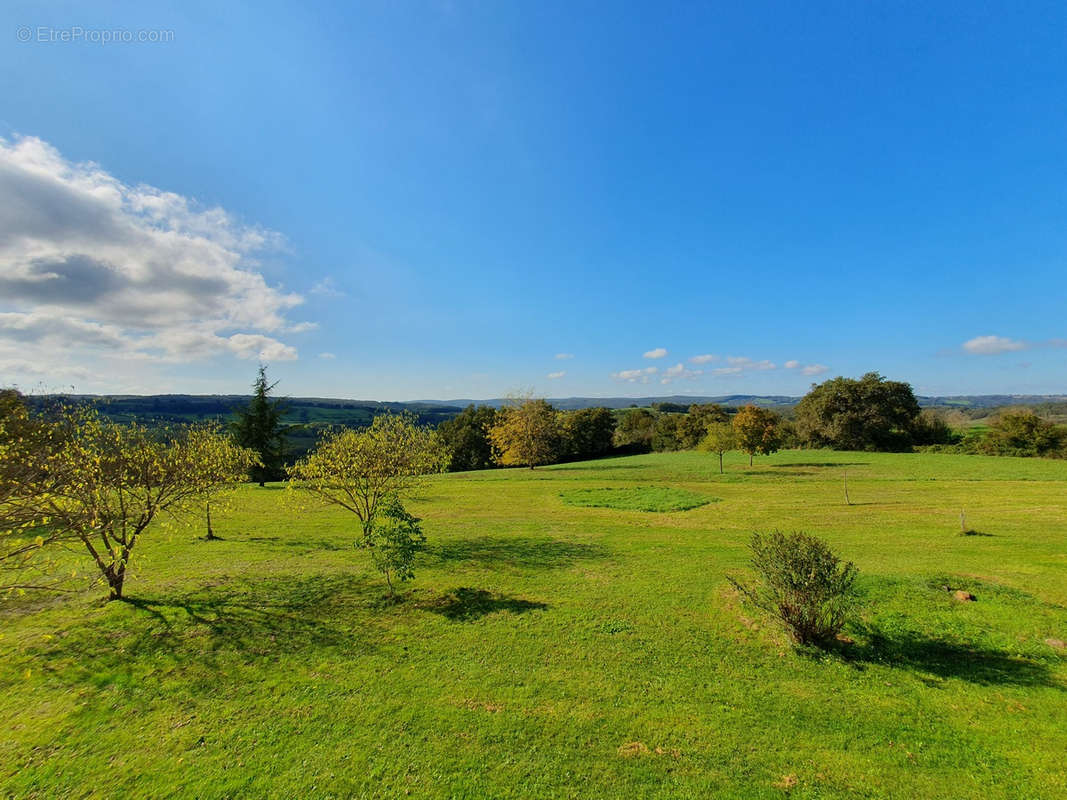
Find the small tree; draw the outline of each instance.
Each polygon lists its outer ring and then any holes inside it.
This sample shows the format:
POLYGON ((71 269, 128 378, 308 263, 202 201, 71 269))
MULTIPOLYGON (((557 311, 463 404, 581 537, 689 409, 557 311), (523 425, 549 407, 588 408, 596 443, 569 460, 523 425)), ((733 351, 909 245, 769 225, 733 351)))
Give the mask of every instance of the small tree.
POLYGON ((419 524, 420 520, 409 513, 395 495, 385 502, 375 519, 369 536, 364 537, 358 545, 370 550, 373 562, 385 578, 391 599, 395 599, 394 579, 401 582, 414 577, 413 567, 416 553, 423 548, 426 538, 419 524))
POLYGON ((737 438, 737 446, 749 455, 751 467, 754 454, 768 455, 777 451, 781 445, 781 435, 779 427, 779 416, 772 411, 749 404, 740 410, 733 418, 732 425, 737 438))
POLYGON ((712 422, 707 427, 707 434, 700 444, 700 449, 708 452, 717 453, 719 460, 720 474, 724 473, 723 466, 723 459, 724 453, 737 448, 737 438, 733 426, 726 422, 712 422))
POLYGON ((225 508, 239 482, 245 478, 249 469, 255 469, 259 466, 258 455, 251 449, 238 447, 231 437, 217 424, 207 423, 190 427, 186 433, 189 443, 200 455, 200 462, 194 476, 200 482, 199 493, 204 503, 207 540, 217 540, 212 524, 212 504, 217 512, 220 508, 225 508), (238 459, 245 464, 245 472, 235 471, 231 465, 238 459))
POLYGON ((282 468, 284 457, 286 430, 282 422, 287 410, 285 401, 271 398, 271 392, 277 384, 268 382, 265 365, 260 365, 250 401, 242 408, 235 409, 236 418, 232 425, 235 438, 240 446, 252 449, 257 454, 257 461, 251 466, 249 478, 263 487, 266 481, 280 479, 285 476, 282 468))
POLYGON ((155 433, 139 425, 120 425, 104 419, 92 408, 60 408, 47 419, 30 419, 34 424, 3 435, 0 481, 3 506, 0 512, 0 533, 5 545, 0 560, 23 570, 32 568, 39 554, 78 543, 88 552, 110 591, 110 599, 121 599, 130 560, 140 537, 162 513, 175 518, 195 513, 215 489, 240 479, 254 460, 254 455, 211 427, 191 426, 155 433))
POLYGON ((549 463, 556 459, 560 445, 560 434, 556 410, 543 399, 536 399, 528 396, 514 399, 498 412, 496 421, 489 431, 489 439, 493 446, 495 457, 499 464, 509 466, 528 466, 531 470, 537 465, 549 463))
POLYGON ((725 423, 729 421, 729 417, 726 411, 719 404, 694 404, 689 407, 681 425, 682 441, 682 446, 687 449, 698 448, 706 436, 709 425, 716 423, 725 423))
POLYGON ((294 465, 290 471, 289 489, 309 493, 324 503, 341 507, 353 513, 360 522, 360 535, 356 545, 370 549, 377 567, 385 572, 392 596, 392 574, 409 578, 415 543, 421 543, 421 533, 414 518, 404 510, 402 502, 427 474, 443 471, 447 467, 448 457, 431 428, 419 427, 409 415, 380 415, 364 430, 347 429, 328 434, 308 456, 294 465))
POLYGON ((733 578, 728 578, 734 587, 759 608, 782 622, 792 639, 798 644, 824 646, 833 642, 841 631, 854 602, 854 583, 857 571, 851 561, 843 565, 826 543, 815 537, 799 532, 784 534, 776 531, 770 534, 754 534, 750 543, 751 564, 757 575, 757 583, 750 587, 733 578))

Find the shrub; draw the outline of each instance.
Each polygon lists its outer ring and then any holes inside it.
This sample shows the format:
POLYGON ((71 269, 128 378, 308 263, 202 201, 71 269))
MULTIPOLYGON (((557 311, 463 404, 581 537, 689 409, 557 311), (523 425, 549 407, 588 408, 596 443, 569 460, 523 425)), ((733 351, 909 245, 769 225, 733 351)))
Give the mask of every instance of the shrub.
POLYGON ((992 421, 988 436, 979 445, 979 449, 983 452, 994 455, 1032 456, 1049 456, 1062 455, 1064 446, 1067 441, 1067 429, 1060 427, 1030 411, 1025 409, 1004 412, 992 421))
POLYGON ((769 534, 754 534, 750 543, 751 564, 757 575, 757 582, 750 587, 730 577, 730 583, 757 607, 780 620, 793 640, 798 644, 824 646, 833 642, 843 626, 854 600, 854 583, 857 571, 851 561, 843 565, 823 540, 801 532, 783 533, 775 531, 769 534))
POLYGON ((423 548, 426 538, 419 524, 420 520, 407 511, 398 497, 388 498, 374 519, 368 535, 358 542, 358 546, 370 550, 373 562, 386 579, 390 597, 395 598, 394 579, 400 583, 414 577, 413 568, 416 554, 423 548))

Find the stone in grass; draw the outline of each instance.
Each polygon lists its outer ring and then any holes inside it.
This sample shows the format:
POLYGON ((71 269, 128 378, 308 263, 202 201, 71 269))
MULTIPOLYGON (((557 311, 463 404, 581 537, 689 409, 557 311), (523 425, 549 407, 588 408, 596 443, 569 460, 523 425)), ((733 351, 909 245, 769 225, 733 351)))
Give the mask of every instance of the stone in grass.
POLYGON ((977 598, 971 593, 964 590, 956 590, 953 594, 956 600, 963 602, 975 602, 977 598))
POLYGON ((1048 638, 1044 640, 1047 645, 1053 648, 1058 649, 1064 649, 1067 645, 1063 640, 1055 638, 1048 638))

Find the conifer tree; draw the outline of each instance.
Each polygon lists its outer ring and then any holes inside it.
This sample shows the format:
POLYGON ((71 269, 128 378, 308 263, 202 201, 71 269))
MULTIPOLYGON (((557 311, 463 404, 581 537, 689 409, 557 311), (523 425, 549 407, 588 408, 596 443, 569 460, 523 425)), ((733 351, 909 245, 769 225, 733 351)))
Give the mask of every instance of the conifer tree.
POLYGON ((265 366, 261 364, 253 388, 253 396, 246 406, 235 410, 236 418, 232 427, 235 439, 240 446, 254 450, 260 461, 250 468, 250 479, 262 486, 269 480, 279 480, 284 477, 283 464, 285 447, 286 429, 282 422, 287 410, 285 400, 271 398, 271 392, 277 384, 268 382, 265 366))

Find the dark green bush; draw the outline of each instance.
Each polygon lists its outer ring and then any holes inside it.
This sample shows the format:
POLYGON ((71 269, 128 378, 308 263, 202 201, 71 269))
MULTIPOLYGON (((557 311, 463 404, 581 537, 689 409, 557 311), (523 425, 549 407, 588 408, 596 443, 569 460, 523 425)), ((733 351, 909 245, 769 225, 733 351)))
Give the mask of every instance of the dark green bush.
POLYGON ((854 603, 854 583, 857 571, 851 561, 842 565, 839 559, 822 540, 802 532, 784 533, 776 531, 769 534, 754 534, 750 543, 751 564, 757 576, 756 582, 750 586, 730 578, 730 583, 757 607, 781 621, 792 639, 799 644, 825 647, 833 642, 841 630, 854 603))

